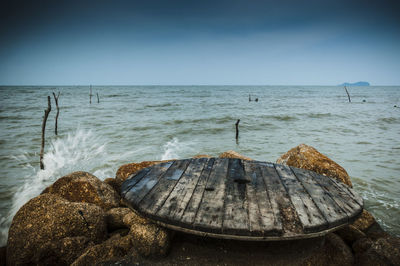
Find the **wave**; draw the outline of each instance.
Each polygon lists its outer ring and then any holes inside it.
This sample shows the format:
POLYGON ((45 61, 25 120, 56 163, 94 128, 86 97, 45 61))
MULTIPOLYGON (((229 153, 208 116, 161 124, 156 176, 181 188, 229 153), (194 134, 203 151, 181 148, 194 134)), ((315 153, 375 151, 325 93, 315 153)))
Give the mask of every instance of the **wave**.
POLYGON ((264 115, 260 117, 263 119, 270 119, 280 121, 295 121, 299 119, 295 116, 285 115, 264 115))
POLYGON ((389 124, 399 124, 400 122, 400 118, 394 117, 385 117, 387 118, 382 118, 377 121, 382 122, 389 124))
POLYGON ((190 143, 180 142, 178 138, 174 137, 174 138, 163 145, 163 153, 161 157, 161 160, 165 160, 178 159, 182 158, 182 154, 188 154, 189 152, 191 155, 194 151, 191 144, 190 143))
POLYGON ((147 108, 154 108, 167 107, 174 106, 178 106, 181 104, 171 103, 165 103, 161 104, 147 105, 144 106, 147 108))
POLYGON ((8 214, 0 219, 0 247, 6 244, 8 229, 15 214, 24 204, 32 198, 37 196, 48 186, 55 182, 58 178, 75 171, 87 171, 102 179, 109 177, 112 170, 108 167, 104 167, 104 163, 111 160, 106 151, 106 143, 90 131, 84 131, 79 129, 75 132, 52 140, 47 151, 44 155, 43 161, 45 166, 45 170, 40 170, 37 165, 33 165, 28 162, 34 161, 31 154, 23 154, 13 157, 19 164, 23 166, 25 174, 17 191, 12 198, 11 208, 8 214))
POLYGON ((330 117, 333 115, 330 113, 311 113, 306 115, 308 116, 306 117, 311 118, 321 118, 330 117))
POLYGON ((237 121, 237 117, 229 116, 224 116, 220 117, 211 117, 192 119, 178 119, 166 121, 162 124, 167 125, 171 125, 189 124, 194 124, 213 123, 218 124, 229 123, 233 123, 233 124, 237 121))

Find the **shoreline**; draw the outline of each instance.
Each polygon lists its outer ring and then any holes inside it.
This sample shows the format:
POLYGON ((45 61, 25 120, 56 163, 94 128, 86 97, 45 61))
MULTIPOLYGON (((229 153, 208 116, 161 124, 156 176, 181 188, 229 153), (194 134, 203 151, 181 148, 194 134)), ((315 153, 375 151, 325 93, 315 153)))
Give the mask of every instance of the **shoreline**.
MULTIPOLYGON (((84 172, 76 172, 61 178, 43 191, 41 195, 31 200, 19 210, 12 223, 7 247, 1 249, 2 263, 7 260, 7 265, 32 262, 41 263, 84 265, 88 264, 109 265, 116 263, 123 265, 130 265, 136 263, 140 265, 183 265, 226 264, 231 265, 239 263, 256 264, 271 263, 297 265, 351 265, 375 261, 396 263, 400 261, 400 255, 396 245, 400 243, 400 239, 383 231, 372 215, 365 211, 353 224, 321 237, 302 240, 263 242, 228 240, 201 237, 173 231, 159 227, 148 220, 136 214, 126 207, 119 197, 120 184, 131 174, 161 161, 150 161, 139 163, 133 163, 121 166, 117 172, 115 178, 109 178, 102 182, 92 175, 84 172), (79 237, 70 235, 71 226, 77 230, 79 237), (52 227, 46 226, 46 219, 51 219, 52 227), (37 220, 42 215, 55 217, 37 220), (34 219, 42 225, 34 224, 34 219), (6 258, 2 258, 6 249, 6 258), (69 225, 65 227, 66 220, 69 225), (20 234, 24 231, 29 233, 20 234)), ((308 166, 320 168, 319 171, 327 171, 336 176, 331 178, 346 178, 343 174, 345 170, 329 159, 330 166, 321 167, 317 162, 326 161, 326 157, 307 145, 300 145, 282 156, 278 161, 286 160, 287 165, 306 160, 308 166)), ((247 158, 230 150, 220 155, 221 158, 247 158)), ((206 154, 194 157, 205 157, 206 154)))

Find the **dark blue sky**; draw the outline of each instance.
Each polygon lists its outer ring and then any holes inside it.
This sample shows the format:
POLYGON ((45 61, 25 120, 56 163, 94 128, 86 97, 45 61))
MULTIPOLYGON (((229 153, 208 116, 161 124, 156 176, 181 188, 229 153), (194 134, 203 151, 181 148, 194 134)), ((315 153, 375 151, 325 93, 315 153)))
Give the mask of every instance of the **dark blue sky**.
POLYGON ((400 85, 400 5, 393 1, 245 1, 151 1, 18 1, 7 1, 0 6, 0 84, 6 85, 109 84, 197 84, 335 85, 347 81, 351 82, 364 80, 376 85, 400 85))

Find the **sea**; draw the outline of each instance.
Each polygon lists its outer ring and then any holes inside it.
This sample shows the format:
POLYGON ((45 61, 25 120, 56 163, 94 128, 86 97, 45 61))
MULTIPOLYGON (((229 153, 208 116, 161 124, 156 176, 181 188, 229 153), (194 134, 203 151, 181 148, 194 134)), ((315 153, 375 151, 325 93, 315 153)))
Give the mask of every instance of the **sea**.
POLYGON ((1 86, 0 91, 0 246, 6 245, 8 229, 17 210, 30 199, 38 195, 57 179, 74 171, 87 171, 102 179, 113 177, 121 164, 150 160, 189 158, 198 154, 217 156, 224 151, 233 150, 252 159, 273 162, 290 149, 302 143, 312 146, 345 168, 351 177, 355 190, 364 198, 365 208, 373 214, 384 229, 399 237, 400 229, 400 86, 347 87, 351 97, 350 103, 343 87, 339 86, 91 86, 92 94, 90 98, 90 86, 1 86), (44 111, 47 107, 47 96, 51 97, 52 108, 46 124, 45 139, 44 170, 39 169, 39 158, 44 111), (59 95, 58 135, 54 135, 56 108, 52 92, 59 95), (235 123, 240 119, 238 140, 235 139, 235 123))

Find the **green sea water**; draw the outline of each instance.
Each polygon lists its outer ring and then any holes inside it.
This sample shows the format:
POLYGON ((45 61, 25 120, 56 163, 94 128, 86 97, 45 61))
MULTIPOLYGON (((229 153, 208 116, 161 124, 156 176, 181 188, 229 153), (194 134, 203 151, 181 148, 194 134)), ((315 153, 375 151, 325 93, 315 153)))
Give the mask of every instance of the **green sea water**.
POLYGON ((140 161, 191 157, 197 154, 205 154, 216 156, 226 150, 234 150, 253 159, 274 162, 281 154, 302 143, 312 146, 344 167, 350 175, 356 191, 362 195, 365 201, 365 208, 371 212, 385 229, 400 236, 400 109, 393 106, 400 106, 400 87, 347 87, 353 100, 349 103, 343 87, 332 86, 92 86, 93 98, 89 104, 89 86, 54 86, 38 87, 26 86, 21 87, 0 87, 0 246, 5 245, 9 226, 17 210, 30 199, 40 194, 42 190, 60 177, 74 171, 82 170, 90 172, 102 179, 115 176, 116 171, 121 164, 140 161), (47 122, 45 154, 44 158, 45 170, 39 170, 39 159, 42 117, 47 106, 47 96, 53 92, 60 93, 59 136, 54 135, 55 106, 52 98, 52 109, 47 122), (235 123, 239 118, 239 142, 235 141, 235 123), (249 102, 249 94, 260 100, 249 102))

